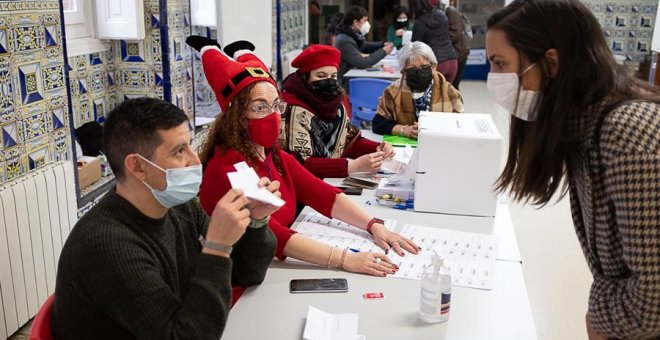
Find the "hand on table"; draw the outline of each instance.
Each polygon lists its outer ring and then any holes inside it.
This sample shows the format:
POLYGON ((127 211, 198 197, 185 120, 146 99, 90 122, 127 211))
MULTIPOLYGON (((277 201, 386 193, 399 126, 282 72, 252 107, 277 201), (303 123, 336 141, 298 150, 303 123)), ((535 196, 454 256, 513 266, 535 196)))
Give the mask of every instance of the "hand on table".
POLYGON ((420 249, 414 242, 394 232, 390 231, 381 223, 374 223, 371 229, 376 244, 385 250, 386 255, 390 249, 391 249, 400 256, 405 256, 404 249, 412 254, 418 254, 420 249))
POLYGON ((388 274, 395 274, 399 268, 391 262, 391 260, 385 255, 381 253, 363 252, 354 253, 349 250, 346 255, 342 268, 347 271, 367 274, 375 276, 385 276, 388 274))
POLYGON ((412 125, 408 125, 404 126, 402 131, 404 136, 409 138, 416 139, 418 138, 419 127, 417 122, 416 122, 412 125))

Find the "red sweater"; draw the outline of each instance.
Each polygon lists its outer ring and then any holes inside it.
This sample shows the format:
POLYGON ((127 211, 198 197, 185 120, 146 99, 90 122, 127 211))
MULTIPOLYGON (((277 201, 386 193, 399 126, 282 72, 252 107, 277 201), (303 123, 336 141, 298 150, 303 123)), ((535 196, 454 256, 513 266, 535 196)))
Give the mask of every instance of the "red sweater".
MULTIPOLYGON (((292 156, 285 152, 277 149, 282 165, 282 175, 276 171, 271 160, 270 163, 272 180, 279 180, 280 186, 281 198, 286 202, 284 206, 271 215, 269 226, 275 235, 277 240, 276 256, 281 260, 285 259, 284 248, 289 239, 296 232, 290 229, 295 219, 296 203, 298 201, 313 208, 323 215, 330 217, 332 209, 336 196, 340 191, 316 177, 307 170, 292 156)), ((236 171, 233 164, 247 160, 244 156, 235 150, 229 150, 223 153, 217 146, 213 156, 208 162, 205 169, 199 195, 201 204, 205 211, 210 215, 219 199, 232 188, 226 173, 236 171)), ((256 164, 247 163, 253 167, 260 177, 269 177, 269 172, 263 161, 257 161, 256 164)))
POLYGON ((348 159, 349 158, 356 159, 363 155, 376 152, 380 143, 368 139, 363 137, 358 137, 358 140, 350 146, 348 150, 345 150, 344 155, 346 158, 335 158, 313 157, 309 157, 304 163, 305 168, 317 176, 324 178, 335 177, 339 178, 348 176, 348 159))

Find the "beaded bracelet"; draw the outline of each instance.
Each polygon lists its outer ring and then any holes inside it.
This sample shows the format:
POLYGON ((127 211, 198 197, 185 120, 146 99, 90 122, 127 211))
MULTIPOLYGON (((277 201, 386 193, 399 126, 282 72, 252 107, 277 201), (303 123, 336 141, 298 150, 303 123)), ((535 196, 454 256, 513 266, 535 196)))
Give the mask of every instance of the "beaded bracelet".
POLYGON ((334 245, 331 249, 330 255, 329 255, 327 263, 327 268, 330 268, 330 265, 332 257, 333 252, 334 252, 335 247, 334 245))
POLYGON ((343 269, 343 266, 346 254, 349 248, 347 247, 345 248, 344 248, 340 261, 339 267, 337 268, 342 269, 343 269))

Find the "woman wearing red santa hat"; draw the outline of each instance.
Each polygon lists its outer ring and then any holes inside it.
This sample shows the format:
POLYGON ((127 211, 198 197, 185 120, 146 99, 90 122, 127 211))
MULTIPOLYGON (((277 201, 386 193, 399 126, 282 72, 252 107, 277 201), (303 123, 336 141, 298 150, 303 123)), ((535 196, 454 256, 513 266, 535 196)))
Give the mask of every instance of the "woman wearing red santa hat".
POLYGON ((340 61, 340 52, 336 48, 325 45, 312 45, 304 50, 290 64, 298 70, 286 78, 282 84, 282 99, 289 105, 283 116, 285 123, 280 132, 279 143, 282 149, 292 154, 311 172, 320 177, 344 177, 356 172, 374 172, 379 169, 384 159, 394 156, 394 150, 388 142, 378 143, 362 137, 358 129, 351 125, 342 102, 346 94, 337 81, 337 72, 340 61))
POLYGON ((277 147, 277 139, 281 120, 280 116, 286 108, 286 103, 280 99, 275 83, 260 60, 251 51, 255 47, 246 41, 228 45, 223 54, 213 40, 204 45, 200 43, 201 37, 194 37, 193 43, 188 39, 189 44, 200 51, 204 70, 207 80, 214 91, 223 111, 214 124, 207 140, 203 145, 200 156, 204 170, 204 174, 199 196, 203 207, 209 212, 223 194, 232 188, 226 173, 235 171, 234 164, 246 161, 258 174, 280 182, 280 192, 286 204, 270 216, 269 226, 277 238, 276 256, 281 259, 292 257, 304 261, 345 270, 379 276, 395 273, 398 268, 382 253, 361 252, 356 253, 343 249, 338 249, 296 234, 290 227, 294 221, 297 201, 310 206, 327 217, 333 217, 367 231, 374 236, 375 243, 387 251, 391 249, 403 257, 404 250, 417 255, 419 248, 414 242, 385 228, 382 220, 373 217, 338 190, 314 176, 293 157, 277 147), (236 59, 229 58, 226 54, 233 55, 236 59))

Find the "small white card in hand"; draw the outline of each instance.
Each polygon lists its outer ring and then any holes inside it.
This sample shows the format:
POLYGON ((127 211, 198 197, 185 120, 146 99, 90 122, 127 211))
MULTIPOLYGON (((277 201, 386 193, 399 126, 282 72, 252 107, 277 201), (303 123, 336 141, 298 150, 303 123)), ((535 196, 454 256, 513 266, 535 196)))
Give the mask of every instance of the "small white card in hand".
POLYGON ((227 173, 228 178, 233 188, 243 190, 246 197, 279 207, 283 206, 286 203, 281 199, 269 191, 264 187, 258 187, 259 178, 256 172, 244 162, 241 162, 234 165, 236 172, 227 173))
POLYGON ((306 340, 366 340, 366 336, 357 334, 358 328, 358 313, 344 314, 331 314, 311 306, 309 306, 303 337, 306 340))

